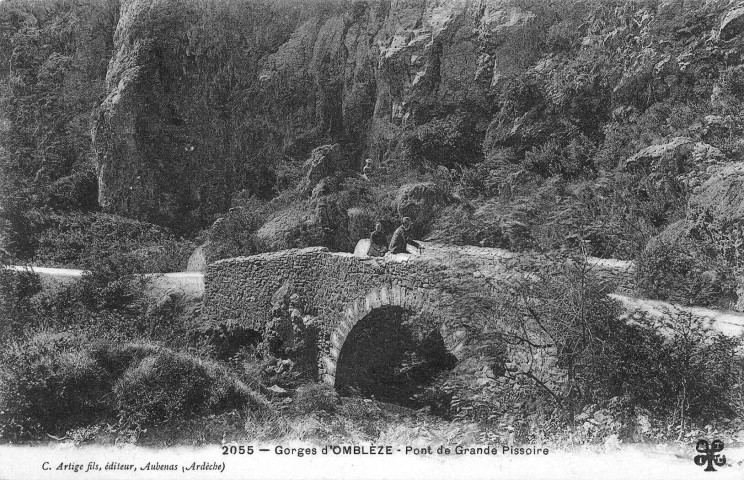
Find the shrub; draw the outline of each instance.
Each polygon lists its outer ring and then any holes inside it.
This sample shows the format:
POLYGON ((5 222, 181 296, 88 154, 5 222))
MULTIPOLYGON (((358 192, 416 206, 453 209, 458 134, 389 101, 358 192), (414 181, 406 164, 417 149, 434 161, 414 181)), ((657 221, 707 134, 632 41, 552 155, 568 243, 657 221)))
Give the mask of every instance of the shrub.
POLYGON ((585 402, 591 401, 592 392, 597 388, 592 370, 593 366, 602 364, 607 354, 604 342, 614 334, 623 323, 620 317, 619 306, 606 296, 613 287, 598 279, 583 256, 563 258, 560 262, 540 260, 523 266, 531 279, 516 287, 504 285, 512 293, 507 296, 505 315, 498 316, 506 323, 503 328, 505 341, 510 347, 507 354, 519 364, 516 369, 503 368, 507 375, 525 379, 534 384, 536 391, 546 393, 565 414, 569 424, 573 427, 576 414, 585 402))
POLYGON ((503 348, 503 356, 491 355, 496 362, 490 366, 494 374, 521 385, 519 398, 510 398, 513 390, 500 388, 495 383, 484 381, 477 387, 458 391, 453 398, 453 408, 471 408, 474 415, 486 400, 507 405, 516 401, 555 405, 563 415, 563 421, 574 427, 577 415, 591 406, 611 403, 612 399, 623 398, 635 406, 669 418, 683 431, 690 420, 704 420, 732 413, 727 398, 736 393, 732 377, 737 340, 725 337, 709 328, 707 322, 689 312, 673 310, 656 315, 634 314, 632 323, 622 313, 619 305, 605 295, 614 287, 595 277, 586 263, 569 257, 567 264, 548 262, 543 259, 530 263, 522 263, 519 268, 528 275, 524 282, 504 282, 500 285, 505 298, 484 318, 483 331, 478 334, 479 344, 503 348))
POLYGON ((236 408, 246 405, 256 407, 262 403, 245 386, 229 376, 225 370, 213 363, 201 361, 190 356, 163 350, 131 365, 114 387, 120 419, 124 424, 142 426, 165 422, 178 418, 229 408, 236 408))
POLYGON ((50 185, 46 195, 45 203, 55 210, 93 210, 97 205, 97 190, 98 186, 95 172, 91 169, 80 172, 76 172, 71 175, 61 178, 50 185))
POLYGON ((645 297, 671 301, 685 305, 712 306, 726 306, 731 300, 736 298, 736 281, 730 266, 713 255, 708 254, 701 244, 684 239, 659 240, 652 242, 638 259, 637 268, 637 284, 639 290, 645 297))
POLYGON ((255 348, 262 341, 262 335, 257 331, 237 324, 229 323, 221 323, 217 325, 200 325, 199 328, 190 332, 191 337, 206 343, 213 349, 212 357, 225 361, 248 354, 248 351, 255 348))
POLYGON ((265 408, 267 403, 217 364, 150 344, 137 343, 117 344, 106 341, 89 342, 85 337, 64 333, 41 333, 2 352, 0 367, 0 438, 11 439, 33 437, 47 432, 56 433, 72 428, 118 419, 122 427, 142 427, 196 414, 204 414, 230 408, 265 408))
POLYGON ((131 265, 133 273, 164 273, 184 271, 188 264, 188 260, 196 247, 195 243, 186 239, 181 239, 165 238, 156 245, 147 245, 127 253, 126 258, 127 262, 131 265))
POLYGON ((100 269, 104 268, 121 273, 161 273, 183 270, 186 265, 188 256, 195 246, 192 242, 185 240, 177 240, 167 229, 151 224, 113 215, 96 213, 94 214, 52 214, 44 216, 44 226, 40 231, 34 260, 46 266, 59 266, 75 268, 100 269))
POLYGON ((41 291, 41 284, 39 276, 30 272, 19 272, 7 270, 0 265, 0 340, 1 344, 20 334, 25 327, 30 323, 32 296, 41 291))
POLYGON ((305 414, 320 411, 331 413, 337 412, 340 402, 340 398, 334 388, 325 384, 311 383, 300 386, 296 391, 294 398, 294 406, 297 412, 301 414, 305 414))
POLYGON ((684 430, 688 418, 707 420, 732 413, 727 399, 733 388, 734 353, 739 341, 709 328, 707 321, 691 312, 673 309, 656 317, 646 314, 636 315, 634 338, 623 338, 613 342, 616 361, 603 366, 604 375, 609 374, 624 382, 624 390, 638 405, 657 413, 675 416, 680 422, 680 429, 684 430))
POLYGON ((78 301, 85 307, 91 311, 107 310, 111 311, 118 310, 134 312, 144 307, 144 287, 148 280, 142 277, 138 278, 129 276, 119 276, 110 271, 98 270, 91 272, 85 272, 77 283, 73 285, 71 290, 78 301))
POLYGON ((435 221, 427 240, 443 242, 459 245, 475 245, 486 247, 504 248, 515 251, 531 248, 534 244, 528 218, 528 212, 523 211, 517 206, 502 206, 494 202, 486 202, 476 209, 461 205, 456 205, 445 208, 435 221))
POLYGON ((491 151, 484 161, 470 167, 463 167, 458 184, 455 188, 456 193, 466 198, 472 198, 483 197, 488 198, 499 197, 507 201, 510 200, 511 195, 532 177, 537 175, 530 175, 520 164, 514 148, 499 148, 491 151))
POLYGON ((84 274, 80 280, 67 284, 49 285, 26 301, 18 304, 17 314, 5 326, 9 335, 1 340, 10 342, 41 331, 64 331, 79 334, 89 338, 101 338, 117 342, 125 342, 145 338, 175 347, 182 347, 188 342, 184 334, 188 327, 187 315, 193 314, 195 305, 179 301, 181 297, 171 292, 155 298, 145 293, 145 285, 154 279, 133 276, 120 278, 99 273, 84 274))
POLYGON ((209 232, 208 261, 226 258, 260 253, 264 248, 260 241, 256 238, 255 232, 263 225, 273 210, 273 206, 252 197, 240 201, 238 206, 231 208, 229 212, 214 223, 209 232))
POLYGON ((420 164, 427 161, 437 165, 452 167, 459 165, 469 165, 477 162, 482 159, 480 144, 483 138, 483 130, 478 128, 476 114, 460 112, 431 120, 405 133, 401 139, 402 148, 413 163, 420 164))
MULTIPOLYGON (((581 134, 567 135, 573 138, 566 143, 559 141, 557 137, 553 137, 545 143, 537 146, 525 153, 524 165, 527 170, 537 173, 546 177, 560 175, 566 178, 574 178, 589 174, 594 170, 593 157, 596 147, 587 137, 581 134)), ((563 139, 566 135, 561 135, 563 139)))
POLYGON ((86 350, 81 348, 81 339, 65 333, 53 334, 40 334, 21 344, 17 344, 2 354, 2 363, 0 367, 0 437, 7 439, 21 438, 40 434, 44 432, 62 432, 73 426, 93 422, 112 413, 105 401, 107 377, 86 350))
POLYGON ((731 387, 725 397, 728 404, 737 416, 741 418, 744 414, 744 362, 738 359, 733 362, 732 374, 730 379, 731 383, 731 387))

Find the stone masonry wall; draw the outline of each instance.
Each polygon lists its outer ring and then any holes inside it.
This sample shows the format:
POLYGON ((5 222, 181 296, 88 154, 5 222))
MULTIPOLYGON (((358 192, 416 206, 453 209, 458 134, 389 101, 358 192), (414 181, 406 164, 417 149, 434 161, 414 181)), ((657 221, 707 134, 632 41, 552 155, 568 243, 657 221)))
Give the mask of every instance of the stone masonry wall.
MULTIPOLYGON (((275 295, 279 291, 299 294, 306 307, 304 311, 317 317, 321 335, 320 344, 319 373, 325 381, 332 383, 335 379, 335 365, 346 337, 356 323, 373 309, 386 305, 399 306, 417 315, 421 322, 431 323, 426 328, 440 328, 450 349, 456 352, 458 339, 456 325, 467 318, 467 301, 453 294, 447 286, 458 279, 444 264, 403 255, 387 258, 356 257, 350 254, 332 253, 323 248, 310 248, 222 260, 208 266, 206 272, 205 311, 209 322, 235 322, 243 326, 261 331, 269 320, 275 295)), ((460 283, 466 283, 471 279, 461 278, 460 283)))
MULTIPOLYGON (((321 378, 331 384, 335 381, 335 367, 346 337, 356 323, 374 309, 387 305, 398 306, 411 312, 426 329, 439 329, 449 350, 456 356, 463 343, 473 316, 482 313, 480 299, 495 297, 500 284, 514 274, 511 267, 519 260, 516 255, 503 250, 473 247, 449 247, 433 244, 424 244, 425 256, 403 255, 380 257, 357 256, 345 253, 332 253, 322 247, 299 249, 222 260, 207 266, 205 278, 206 287, 204 304, 207 321, 221 323, 235 323, 261 332, 270 319, 272 307, 279 292, 299 295, 305 306, 305 312, 316 317, 320 331, 318 367, 321 378)), ((633 275, 632 265, 605 265, 603 261, 593 260, 601 275, 618 282, 624 290, 632 287, 633 275)))

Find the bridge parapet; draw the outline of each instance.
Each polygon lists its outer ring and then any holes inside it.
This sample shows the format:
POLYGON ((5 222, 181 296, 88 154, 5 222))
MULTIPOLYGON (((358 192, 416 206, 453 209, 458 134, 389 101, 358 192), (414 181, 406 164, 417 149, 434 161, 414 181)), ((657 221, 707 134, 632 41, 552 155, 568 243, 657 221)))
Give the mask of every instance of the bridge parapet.
POLYGON ((248 326, 259 326, 267 321, 272 305, 272 297, 283 285, 302 296, 317 316, 322 317, 342 314, 350 302, 365 297, 367 293, 385 284, 401 286, 404 290, 419 291, 453 290, 457 285, 489 289, 485 280, 508 274, 508 261, 498 258, 491 262, 451 262, 435 257, 420 257, 409 255, 395 255, 384 257, 362 257, 344 253, 332 253, 322 247, 312 247, 222 260, 207 266, 205 277, 205 312, 211 321, 235 321, 248 326))
MULTIPOLYGON (((445 342, 455 353, 463 337, 462 325, 484 310, 481 300, 495 298, 500 285, 511 277, 520 275, 515 267, 520 260, 518 255, 503 250, 474 247, 452 247, 424 243, 424 256, 402 254, 374 257, 331 252, 322 247, 288 250, 251 256, 226 259, 208 265, 205 274, 204 312, 208 321, 220 323, 233 323, 262 332, 271 320, 272 308, 287 294, 297 294, 304 305, 304 312, 315 317, 319 333, 319 374, 329 383, 333 383, 336 364, 344 341, 355 324, 374 309, 385 306, 398 307, 414 315, 424 328, 440 330, 445 342)), ((614 278, 619 272, 627 277, 624 282, 632 281, 632 265, 604 265, 599 260, 597 267, 601 274, 614 278)))
POLYGON ((449 332, 445 341, 455 347, 461 333, 455 325, 468 318, 473 307, 464 292, 489 296, 493 288, 484 277, 495 277, 497 271, 506 274, 507 268, 497 266, 502 260, 492 262, 485 274, 465 263, 458 268, 438 258, 401 255, 374 258, 342 253, 331 253, 326 248, 316 247, 221 260, 206 267, 204 309, 208 322, 233 323, 261 332, 271 320, 272 308, 286 293, 297 294, 305 304, 305 312, 316 317, 316 326, 320 329, 319 347, 321 354, 319 361, 320 374, 332 377, 341 347, 351 328, 373 309, 388 306, 400 307, 416 315, 420 322, 431 323, 425 327, 449 332))

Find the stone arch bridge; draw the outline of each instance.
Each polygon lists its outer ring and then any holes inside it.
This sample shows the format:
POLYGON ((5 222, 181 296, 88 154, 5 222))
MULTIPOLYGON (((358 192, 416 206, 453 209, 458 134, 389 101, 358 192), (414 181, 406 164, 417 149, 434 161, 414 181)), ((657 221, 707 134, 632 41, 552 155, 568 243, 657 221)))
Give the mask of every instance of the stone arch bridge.
MULTIPOLYGON (((500 281, 509 279, 512 264, 518 260, 516 255, 500 249, 469 247, 449 247, 427 243, 424 256, 402 254, 374 257, 342 253, 332 253, 322 247, 289 250, 252 256, 226 259, 208 265, 205 274, 204 311, 209 322, 232 323, 261 332, 271 320, 272 309, 280 297, 297 294, 304 305, 304 311, 314 316, 319 330, 318 343, 318 375, 325 383, 335 384, 337 363, 347 337, 355 324, 377 308, 396 307, 407 312, 420 329, 439 332, 449 353, 459 357, 475 315, 483 315, 483 301, 493 297, 500 281)), ((622 284, 633 281, 632 265, 622 263, 599 266, 622 284)))

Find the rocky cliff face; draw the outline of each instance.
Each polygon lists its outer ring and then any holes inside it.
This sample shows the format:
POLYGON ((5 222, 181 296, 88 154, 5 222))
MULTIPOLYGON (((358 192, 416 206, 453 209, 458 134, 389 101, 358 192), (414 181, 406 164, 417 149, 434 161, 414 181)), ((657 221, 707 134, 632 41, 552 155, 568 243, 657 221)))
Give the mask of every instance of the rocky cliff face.
POLYGON ((458 105, 464 102, 485 103, 491 85, 509 75, 516 65, 494 46, 505 32, 525 26, 535 15, 514 2, 497 0, 335 2, 284 3, 153 0, 123 0, 113 53, 107 75, 107 95, 98 110, 94 128, 94 141, 99 173, 99 202, 106 210, 157 221, 224 212, 234 191, 244 190, 267 197, 275 180, 272 166, 286 159, 303 159, 312 147, 333 141, 343 142, 352 157, 365 154, 380 162, 390 154, 404 127, 429 115, 433 105, 458 105))
MULTIPOLYGON (((5 1, 0 8, 2 54, 11 68, 0 71, 0 102, 9 101, 8 134, 0 140, 1 175, 17 174, 27 189, 12 195, 57 210, 94 209, 95 181, 88 157, 96 164, 99 203, 104 210, 161 224, 190 235, 254 196, 262 207, 281 190, 286 193, 265 212, 267 222, 287 204, 297 211, 280 213, 291 219, 337 201, 341 217, 356 208, 353 221, 391 215, 389 197, 404 183, 434 182, 473 206, 442 220, 447 231, 462 230, 463 214, 473 226, 456 240, 446 234, 441 240, 493 245, 505 238, 501 224, 484 225, 493 217, 514 218, 527 235, 504 246, 531 245, 552 248, 569 234, 537 231, 569 205, 588 223, 594 255, 634 258, 649 239, 686 214, 687 198, 709 178, 708 166, 739 161, 744 151, 744 6, 724 0, 677 2, 656 0, 599 2, 580 0, 552 3, 539 0, 366 0, 362 1, 112 0, 105 9, 68 8, 64 0, 50 0, 46 7, 27 0, 5 1), (367 157, 373 160, 372 182, 351 186, 347 181, 367 157), (313 168, 313 152, 334 150, 313 168), (91 34, 69 34, 83 23, 91 34), (85 125, 95 104, 92 129, 85 125), (493 210, 483 210, 482 201, 493 202, 493 210), (309 158, 311 167, 303 179, 303 166, 309 158)), ((29 222, 25 217, 13 220, 20 239, 29 222)))

